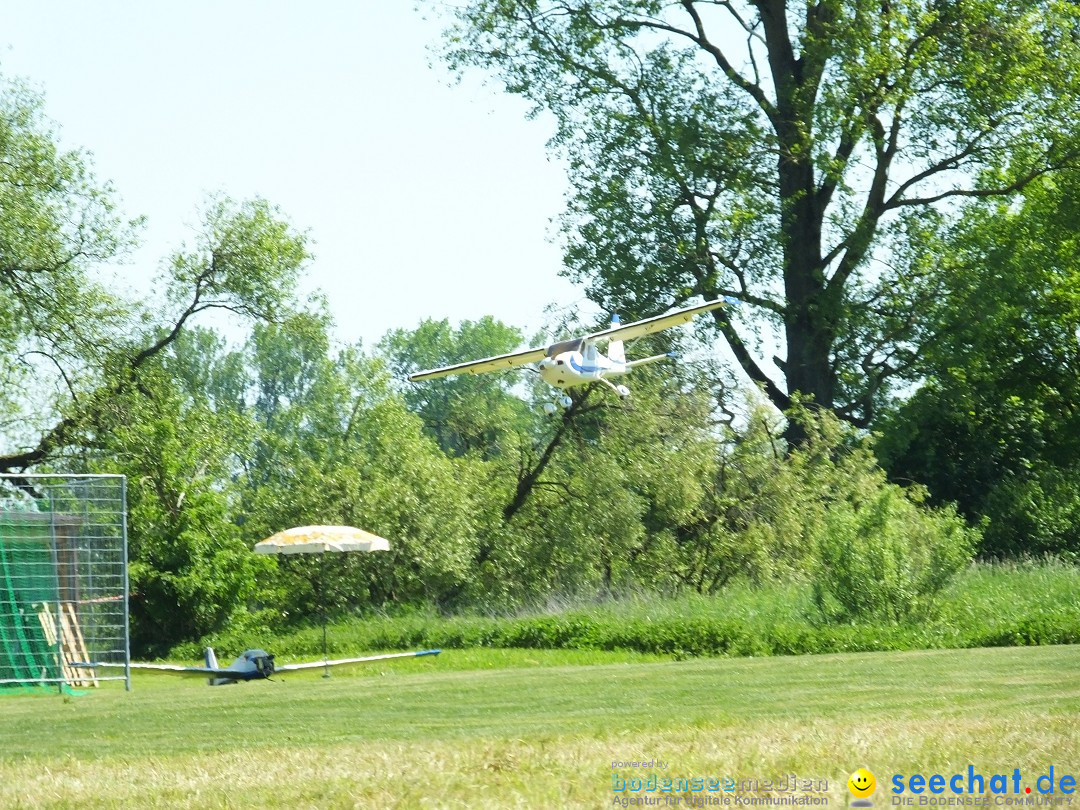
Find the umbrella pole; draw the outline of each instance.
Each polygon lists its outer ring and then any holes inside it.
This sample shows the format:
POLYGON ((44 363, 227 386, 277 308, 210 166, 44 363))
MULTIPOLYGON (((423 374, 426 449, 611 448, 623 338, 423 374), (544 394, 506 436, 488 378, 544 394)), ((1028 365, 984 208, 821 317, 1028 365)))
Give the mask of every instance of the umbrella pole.
POLYGON ((324 666, 325 669, 323 677, 328 679, 330 676, 330 671, 328 662, 327 647, 327 641, 326 636, 327 632, 326 621, 326 616, 324 611, 323 620, 323 644, 324 666))
POLYGON ((321 595, 322 621, 322 642, 324 661, 324 678, 330 678, 330 668, 328 663, 327 640, 327 617, 325 593, 325 563, 326 551, 320 555, 320 576, 321 586, 320 591, 321 595))

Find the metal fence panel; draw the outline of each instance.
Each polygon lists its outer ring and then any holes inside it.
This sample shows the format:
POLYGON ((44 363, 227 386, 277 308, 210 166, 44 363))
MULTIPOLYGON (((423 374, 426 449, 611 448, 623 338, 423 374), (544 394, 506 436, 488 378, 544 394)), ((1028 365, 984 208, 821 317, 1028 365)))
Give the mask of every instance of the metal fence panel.
POLYGON ((105 680, 123 680, 130 690, 128 604, 126 479, 121 475, 0 474, 0 688, 55 684, 61 687, 92 687, 105 680), (125 665, 120 675, 98 675, 91 669, 76 665, 80 662, 107 662, 125 665))

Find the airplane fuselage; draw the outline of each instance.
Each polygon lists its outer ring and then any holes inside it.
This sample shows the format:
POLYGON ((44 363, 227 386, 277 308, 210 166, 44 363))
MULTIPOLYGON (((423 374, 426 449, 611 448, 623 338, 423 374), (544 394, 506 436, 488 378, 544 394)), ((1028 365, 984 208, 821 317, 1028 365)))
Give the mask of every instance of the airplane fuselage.
POLYGON ((275 673, 274 656, 262 649, 248 649, 236 658, 230 666, 222 670, 217 667, 216 658, 211 648, 206 649, 206 659, 207 669, 218 670, 208 676, 209 685, 225 685, 233 683, 270 678, 275 673))
POLYGON ((562 389, 597 381, 604 377, 626 374, 628 370, 627 364, 613 361, 604 355, 594 351, 587 354, 577 350, 562 352, 545 358, 538 363, 541 378, 550 385, 562 389))

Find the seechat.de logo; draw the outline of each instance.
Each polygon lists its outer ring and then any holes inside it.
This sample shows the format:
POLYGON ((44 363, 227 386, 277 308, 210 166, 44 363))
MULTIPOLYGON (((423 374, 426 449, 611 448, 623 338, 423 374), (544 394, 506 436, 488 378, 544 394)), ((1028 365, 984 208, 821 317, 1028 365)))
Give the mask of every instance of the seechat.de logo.
POLYGON ((985 774, 975 771, 974 765, 968 765, 967 773, 941 774, 895 774, 892 779, 892 805, 950 805, 993 804, 997 805, 1030 804, 1047 804, 1066 805, 1071 803, 1077 786, 1077 779, 1073 774, 1057 772, 1052 764, 1045 773, 1034 777, 1025 777, 1017 767, 1010 773, 985 774))

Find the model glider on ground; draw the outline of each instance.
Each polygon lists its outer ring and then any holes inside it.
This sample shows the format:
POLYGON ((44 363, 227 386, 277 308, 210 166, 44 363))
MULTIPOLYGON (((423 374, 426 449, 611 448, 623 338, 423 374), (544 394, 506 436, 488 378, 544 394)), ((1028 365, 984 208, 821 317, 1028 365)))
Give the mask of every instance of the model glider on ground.
MULTIPOLYGON (((329 667, 398 658, 439 655, 439 649, 399 653, 292 664, 276 665, 272 654, 260 649, 251 649, 244 652, 227 667, 220 667, 212 648, 207 647, 204 654, 205 666, 185 666, 165 664, 130 663, 132 669, 155 670, 207 678, 209 685, 215 686, 253 680, 267 679, 278 673, 310 669, 325 668, 328 677, 329 667)), ((125 664, 81 662, 73 666, 92 668, 105 667, 112 668, 123 668, 125 664)))
MULTIPOLYGON (((624 342, 687 323, 696 316, 725 305, 725 301, 717 300, 623 325, 615 314, 609 328, 577 338, 549 345, 418 372, 409 375, 408 380, 416 382, 459 374, 478 374, 509 369, 536 363, 542 379, 556 388, 565 389, 592 382, 601 382, 625 399, 631 393, 626 386, 613 384, 606 378, 626 374, 635 367, 664 360, 673 355, 665 354, 628 361, 625 356, 624 342), (599 351, 597 343, 608 342, 606 355, 599 351)), ((563 407, 569 407, 571 400, 567 395, 558 400, 563 407)))

